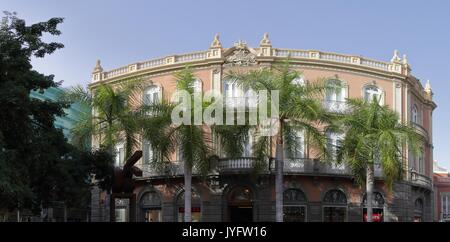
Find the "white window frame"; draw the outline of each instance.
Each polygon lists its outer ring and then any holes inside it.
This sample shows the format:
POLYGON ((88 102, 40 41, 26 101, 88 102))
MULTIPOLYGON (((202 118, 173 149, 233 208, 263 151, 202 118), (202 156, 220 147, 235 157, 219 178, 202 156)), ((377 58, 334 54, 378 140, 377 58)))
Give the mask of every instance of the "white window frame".
MULTIPOLYGON (((338 142, 343 140, 345 136, 345 134, 341 133, 337 133, 329 131, 328 130, 326 134, 327 140, 327 147, 328 149, 332 149, 331 152, 332 156, 332 160, 335 161, 336 159, 338 142)), ((337 164, 334 162, 332 162, 331 165, 331 169, 336 170, 345 170, 345 163, 337 164)))
POLYGON ((440 216, 442 221, 450 221, 450 193, 441 193, 441 212, 440 216), (447 218, 444 218, 444 215, 447 215, 447 218))
POLYGON ((296 85, 305 86, 306 81, 305 80, 304 76, 302 75, 298 76, 300 77, 295 78, 292 80, 292 84, 296 85))
POLYGON ((296 141, 298 145, 299 143, 301 147, 300 148, 296 148, 294 151, 293 157, 289 157, 288 151, 285 148, 285 151, 284 156, 289 159, 301 159, 305 158, 306 154, 305 134, 305 131, 303 130, 295 130, 296 136, 296 141))
POLYGON ((194 93, 201 93, 203 89, 203 82, 199 79, 195 79, 193 83, 193 87, 194 93))
POLYGON ((421 125, 422 123, 420 112, 420 111, 419 107, 415 104, 414 104, 411 111, 411 120, 414 124, 418 124, 421 125))
POLYGON ((363 87, 363 97, 367 102, 371 102, 373 100, 373 96, 376 95, 378 95, 379 104, 382 105, 384 105, 384 93, 382 89, 377 86, 373 85, 367 85, 363 87), (369 89, 377 89, 377 91, 371 90, 369 89))
POLYGON ((161 86, 153 85, 146 88, 143 93, 143 101, 142 99, 143 104, 148 105, 155 103, 156 103, 155 101, 159 102, 157 103, 161 102, 162 98, 161 86), (155 94, 157 94, 157 96, 155 99, 155 94), (150 96, 150 98, 147 97, 150 96))
POLYGON ((118 142, 115 146, 115 165, 116 167, 120 167, 124 165, 125 159, 125 143, 123 142, 118 142))
POLYGON ((150 141, 144 138, 142 142, 143 157, 143 161, 142 163, 146 165, 150 164, 152 159, 154 158, 154 150, 152 149, 150 141))
POLYGON ((253 155, 253 145, 255 140, 254 133, 252 130, 249 130, 248 133, 248 138, 245 143, 243 149, 243 156, 246 157, 252 157, 253 155))
POLYGON ((332 102, 345 102, 346 100, 346 87, 343 81, 342 81, 338 79, 327 80, 327 85, 331 85, 336 86, 338 82, 340 86, 341 84, 342 86, 339 91, 333 91, 335 92, 327 91, 326 94, 326 100, 332 102))

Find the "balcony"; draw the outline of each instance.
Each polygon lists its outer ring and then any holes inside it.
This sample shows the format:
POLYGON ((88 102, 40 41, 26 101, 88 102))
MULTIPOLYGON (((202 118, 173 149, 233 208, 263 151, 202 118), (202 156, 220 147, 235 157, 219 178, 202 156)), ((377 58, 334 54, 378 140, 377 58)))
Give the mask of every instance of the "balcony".
POLYGON ((410 170, 409 173, 409 179, 413 184, 424 187, 429 188, 432 186, 432 180, 428 177, 413 170, 410 170))
POLYGON ((344 113, 349 111, 349 107, 346 101, 338 101, 330 100, 326 100, 324 101, 323 102, 323 107, 327 112, 336 113, 344 113))
MULTIPOLYGON (((318 175, 323 176, 351 176, 351 170, 344 164, 337 164, 321 161, 317 159, 303 158, 297 158, 293 159, 286 159, 284 163, 284 173, 287 174, 318 175)), ((217 165, 210 174, 215 174, 219 173, 222 174, 227 173, 231 174, 248 173, 252 172, 256 159, 253 157, 241 157, 237 158, 223 158, 219 160, 217 165)), ((182 176, 184 173, 183 162, 173 162, 166 166, 158 168, 150 164, 138 165, 143 171, 143 177, 169 177, 182 176)), ((266 161, 266 169, 260 172, 268 174, 275 172, 275 162, 274 160, 270 162, 266 161)), ((380 178, 382 177, 382 170, 380 165, 375 165, 375 177, 380 178)), ((417 181, 425 184, 427 177, 424 177, 417 181)), ((197 175, 198 173, 194 167, 193 175, 197 175)))
POLYGON ((347 176, 351 176, 350 170, 343 164, 337 164, 325 162, 316 159, 302 158, 296 158, 294 159, 289 159, 285 160, 284 165, 284 172, 289 174, 293 174, 297 173, 301 174, 320 175, 330 175, 347 176))
POLYGON ((181 176, 184 174, 184 170, 183 163, 179 162, 174 162, 170 164, 163 167, 157 167, 151 164, 142 164, 139 166, 143 172, 143 177, 156 177, 165 176, 170 177, 177 176, 181 176))
POLYGON ((249 157, 242 157, 240 158, 228 158, 220 159, 217 168, 220 173, 245 173, 251 171, 253 168, 255 160, 255 158, 249 157))
POLYGON ((428 138, 428 133, 422 125, 412 122, 411 123, 413 127, 416 131, 416 132, 424 137, 428 138))

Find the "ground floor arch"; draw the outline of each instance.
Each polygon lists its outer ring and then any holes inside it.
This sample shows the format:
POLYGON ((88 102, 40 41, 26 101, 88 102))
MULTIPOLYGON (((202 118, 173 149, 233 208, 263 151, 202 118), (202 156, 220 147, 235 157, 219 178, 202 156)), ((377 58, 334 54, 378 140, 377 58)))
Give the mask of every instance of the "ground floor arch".
POLYGON ((255 221, 254 217, 256 212, 254 198, 254 193, 253 189, 249 186, 241 185, 236 185, 225 190, 224 197, 224 217, 226 221, 233 222, 250 222, 255 221))

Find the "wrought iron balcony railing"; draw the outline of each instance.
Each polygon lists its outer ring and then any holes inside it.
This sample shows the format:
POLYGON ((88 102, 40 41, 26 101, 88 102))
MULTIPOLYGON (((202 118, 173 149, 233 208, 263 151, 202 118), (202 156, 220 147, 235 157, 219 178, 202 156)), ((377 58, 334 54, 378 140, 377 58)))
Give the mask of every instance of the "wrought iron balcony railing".
MULTIPOLYGON (((338 164, 331 162, 325 162, 318 159, 304 158, 285 159, 283 169, 285 174, 323 175, 324 176, 351 176, 351 170, 344 164, 338 164)), ((254 167, 256 159, 253 157, 240 157, 238 158, 223 158, 219 160, 216 166, 212 169, 211 174, 228 173, 250 173, 254 167)), ((138 166, 143 170, 143 177, 169 177, 180 176, 184 175, 183 162, 174 162, 164 166, 158 167, 151 164, 142 164, 138 166)), ((417 185, 429 188, 432 184, 431 178, 413 171, 408 171, 409 176, 408 180, 417 185)), ((267 160, 265 164, 265 169, 259 171, 266 174, 274 173, 275 169, 275 160, 267 160)), ((382 169, 380 164, 376 164, 374 168, 375 178, 383 178, 382 169)), ((194 166, 192 173, 194 176, 199 174, 196 168, 194 166)))

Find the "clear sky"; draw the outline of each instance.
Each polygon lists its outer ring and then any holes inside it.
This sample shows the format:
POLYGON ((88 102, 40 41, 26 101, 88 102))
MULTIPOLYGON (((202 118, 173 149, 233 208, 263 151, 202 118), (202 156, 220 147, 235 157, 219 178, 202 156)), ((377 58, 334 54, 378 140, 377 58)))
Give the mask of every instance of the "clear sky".
POLYGON ((64 43, 65 48, 42 60, 33 60, 34 68, 47 74, 56 74, 56 80, 64 80, 63 86, 88 83, 97 58, 101 59, 103 67, 107 70, 140 61, 168 55, 208 49, 215 33, 220 33, 222 45, 228 47, 241 38, 251 46, 257 46, 264 32, 269 32, 273 47, 300 49, 312 49, 349 54, 359 55, 380 60, 389 61, 395 48, 402 54, 407 54, 413 72, 423 83, 430 78, 434 94, 434 99, 438 106, 434 114, 434 158, 446 167, 450 169, 450 125, 446 119, 450 119, 450 91, 450 58, 450 2, 442 0, 406 1, 379 0, 375 1, 346 0, 312 1, 246 1, 240 0, 216 1, 212 0, 182 1, 163 0, 157 1, 117 0, 32 0, 0 0, 0 10, 15 11, 29 23, 46 20, 52 17, 64 17, 66 21, 60 26, 63 34, 54 40, 64 43))

